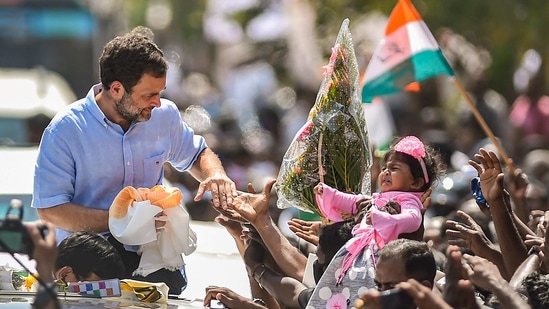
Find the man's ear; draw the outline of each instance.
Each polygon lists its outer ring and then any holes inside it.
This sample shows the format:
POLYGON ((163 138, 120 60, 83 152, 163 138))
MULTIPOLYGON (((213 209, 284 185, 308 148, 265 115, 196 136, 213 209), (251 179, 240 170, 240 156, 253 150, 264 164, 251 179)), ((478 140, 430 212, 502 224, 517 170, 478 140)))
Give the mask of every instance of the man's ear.
POLYGON ((114 99, 116 100, 120 100, 123 96, 125 93, 125 89, 123 85, 120 81, 113 81, 109 89, 109 92, 114 99))
POLYGON ((63 267, 56 271, 55 274, 55 278, 58 280, 62 280, 64 281, 67 276, 68 275, 72 273, 73 273, 72 267, 68 266, 63 266, 63 267))
POLYGON ((433 288, 433 286, 429 280, 422 280, 420 283, 425 286, 432 290, 433 288))

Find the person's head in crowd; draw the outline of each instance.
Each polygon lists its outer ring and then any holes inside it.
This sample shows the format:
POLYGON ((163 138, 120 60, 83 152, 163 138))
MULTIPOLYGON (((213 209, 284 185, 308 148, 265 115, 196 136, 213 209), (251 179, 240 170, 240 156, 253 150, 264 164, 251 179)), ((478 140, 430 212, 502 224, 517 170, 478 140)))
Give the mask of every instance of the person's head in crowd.
POLYGON ((431 289, 434 285, 434 281, 437 269, 434 257, 428 245, 424 242, 406 239, 397 239, 386 244, 379 252, 375 273, 375 282, 379 290, 388 290, 394 288, 396 284, 406 281, 409 279, 414 279, 431 289))
POLYGON ((313 263, 314 278, 317 283, 320 279, 320 278, 335 255, 341 248, 352 236, 352 227, 356 224, 354 220, 348 220, 325 225, 320 229, 319 238, 316 254, 318 259, 313 263))
POLYGON ((381 172, 378 178, 379 188, 382 192, 393 191, 423 192, 430 189, 446 169, 439 154, 433 147, 424 144, 421 140, 414 136, 407 136, 402 138, 395 140, 384 156, 381 163, 381 172), (386 175, 390 175, 390 181, 387 181, 386 175))
POLYGON ((549 198, 547 190, 540 182, 534 179, 530 179, 525 194, 529 215, 527 225, 532 231, 536 231, 541 218, 544 216, 546 211, 549 210, 549 198))
POLYGON ((152 88, 151 83, 155 85, 154 93, 159 86, 165 87, 164 83, 168 68, 168 64, 162 51, 152 40, 152 31, 144 27, 137 27, 126 35, 119 36, 107 43, 99 60, 99 72, 104 95, 111 96, 111 87, 118 93, 124 90, 122 99, 116 101, 115 109, 125 121, 136 121, 140 122, 149 120, 151 114, 142 112, 136 105, 146 99, 152 88))
MULTIPOLYGON (((536 99, 543 95, 546 87, 546 79, 545 64, 543 58, 537 50, 529 49, 524 54, 520 65, 516 72, 514 78, 522 77, 523 83, 526 82, 524 94, 531 98, 536 99), (525 74, 519 74, 523 72, 528 72, 525 74)), ((532 101, 536 102, 538 101, 534 100, 532 101)))
POLYGON ((539 181, 544 184, 549 184, 549 150, 545 149, 535 149, 528 152, 524 157, 522 165, 522 170, 530 179, 534 179, 539 181))
POLYGON ((522 284, 526 291, 529 302, 532 308, 533 309, 549 308, 549 274, 545 274, 539 271, 537 271, 530 274, 523 280, 522 284))
POLYGON ((66 238, 58 245, 58 254, 55 263, 55 275, 57 279, 61 279, 66 282, 90 281, 116 278, 122 279, 125 273, 125 267, 119 254, 109 241, 99 234, 85 231, 77 231, 66 238))
POLYGON ((533 179, 530 179, 525 194, 527 202, 529 211, 536 210, 540 210, 544 211, 549 210, 548 205, 548 193, 546 187, 541 183, 537 180, 533 179))

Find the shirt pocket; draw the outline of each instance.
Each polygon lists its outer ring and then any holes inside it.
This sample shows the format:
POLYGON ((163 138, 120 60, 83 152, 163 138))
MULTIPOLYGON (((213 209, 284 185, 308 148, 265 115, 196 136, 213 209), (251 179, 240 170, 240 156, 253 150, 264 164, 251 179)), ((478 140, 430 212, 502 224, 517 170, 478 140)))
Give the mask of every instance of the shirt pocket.
POLYGON ((144 160, 144 173, 143 186, 149 188, 153 187, 155 185, 162 183, 163 172, 164 158, 164 153, 148 158, 144 160))

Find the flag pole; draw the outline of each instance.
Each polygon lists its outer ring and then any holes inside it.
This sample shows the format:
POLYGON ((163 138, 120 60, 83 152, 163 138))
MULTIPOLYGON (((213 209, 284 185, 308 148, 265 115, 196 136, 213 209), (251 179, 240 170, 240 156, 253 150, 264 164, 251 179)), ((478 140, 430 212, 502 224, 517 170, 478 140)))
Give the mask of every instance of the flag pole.
POLYGON ((465 89, 461 83, 457 78, 458 77, 453 77, 455 83, 458 89, 464 98, 471 109, 476 119, 481 126, 485 133, 490 139, 494 145, 509 168, 510 172, 514 174, 515 168, 512 162, 509 158, 502 146, 495 136, 470 98, 465 89))

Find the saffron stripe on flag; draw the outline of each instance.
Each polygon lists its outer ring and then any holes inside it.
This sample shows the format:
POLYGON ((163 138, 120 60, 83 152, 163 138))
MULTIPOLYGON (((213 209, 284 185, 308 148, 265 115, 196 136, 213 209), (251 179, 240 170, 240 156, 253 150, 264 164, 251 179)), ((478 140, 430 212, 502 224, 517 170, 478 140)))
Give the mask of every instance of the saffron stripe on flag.
POLYGON ((371 102, 374 96, 385 95, 401 91, 412 82, 419 82, 437 75, 445 74, 453 76, 454 72, 444 56, 434 37, 413 5, 410 0, 399 0, 392 12, 386 27, 385 36, 374 52, 363 77, 362 84, 362 101, 367 103, 371 102))
POLYGON ((385 35, 389 35, 395 31, 399 28, 405 25, 410 22, 419 21, 423 19, 412 4, 410 0, 399 0, 391 13, 390 17, 386 26, 385 35))

